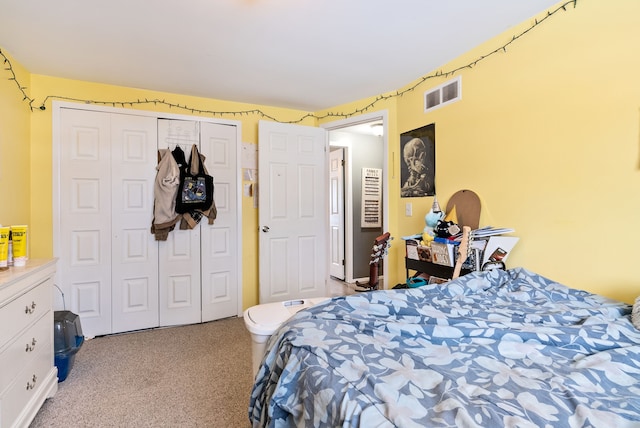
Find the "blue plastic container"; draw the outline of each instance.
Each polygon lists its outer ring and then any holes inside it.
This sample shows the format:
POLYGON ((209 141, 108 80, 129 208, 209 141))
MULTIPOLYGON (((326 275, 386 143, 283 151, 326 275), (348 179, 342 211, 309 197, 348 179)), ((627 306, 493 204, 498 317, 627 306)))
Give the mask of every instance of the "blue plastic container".
POLYGON ((79 316, 69 311, 54 311, 54 336, 55 364, 58 370, 58 381, 61 382, 65 380, 72 369, 76 354, 84 342, 84 337, 83 335, 79 316))
POLYGON ((428 281, 424 278, 418 277, 411 277, 406 280, 407 287, 412 288, 417 288, 422 286, 427 285, 428 281))

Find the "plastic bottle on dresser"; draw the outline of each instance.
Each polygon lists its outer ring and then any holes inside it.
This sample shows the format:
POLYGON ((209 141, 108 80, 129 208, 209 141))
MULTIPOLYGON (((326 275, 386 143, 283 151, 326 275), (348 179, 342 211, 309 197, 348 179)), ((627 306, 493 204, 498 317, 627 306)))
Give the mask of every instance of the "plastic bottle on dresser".
POLYGON ((12 266, 14 265, 13 258, 13 250, 12 235, 10 230, 9 235, 8 247, 7 262, 8 266, 12 266))

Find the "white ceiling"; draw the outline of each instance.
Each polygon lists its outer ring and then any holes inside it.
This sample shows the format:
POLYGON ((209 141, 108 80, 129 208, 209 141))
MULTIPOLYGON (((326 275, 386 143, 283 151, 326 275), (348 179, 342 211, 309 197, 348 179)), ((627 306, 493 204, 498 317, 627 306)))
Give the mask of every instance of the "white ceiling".
POLYGON ((315 111, 395 90, 437 69, 460 54, 534 16, 539 16, 558 2, 554 0, 184 0, 0 0, 0 48, 19 61, 30 73, 218 99, 315 111))

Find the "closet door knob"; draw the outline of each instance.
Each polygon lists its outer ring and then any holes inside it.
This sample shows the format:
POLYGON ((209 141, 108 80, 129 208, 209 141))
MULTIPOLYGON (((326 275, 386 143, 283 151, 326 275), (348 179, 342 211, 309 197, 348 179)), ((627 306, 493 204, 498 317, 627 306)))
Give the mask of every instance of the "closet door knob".
POLYGON ((263 226, 262 231, 266 233, 266 232, 270 232, 268 231, 270 230, 268 226, 263 226))

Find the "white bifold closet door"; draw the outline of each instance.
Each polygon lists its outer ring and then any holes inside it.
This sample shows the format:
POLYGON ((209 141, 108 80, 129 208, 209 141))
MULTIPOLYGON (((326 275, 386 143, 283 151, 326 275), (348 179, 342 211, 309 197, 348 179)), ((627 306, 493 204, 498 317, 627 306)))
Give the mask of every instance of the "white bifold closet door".
POLYGON ((55 255, 59 258, 56 280, 65 297, 65 308, 80 315, 84 334, 88 337, 155 327, 196 323, 238 315, 241 283, 239 254, 241 218, 239 211, 238 126, 187 120, 159 119, 151 115, 125 114, 60 107, 58 153, 54 220, 55 255), (218 212, 215 224, 209 225, 205 217, 194 230, 174 229, 166 241, 156 241, 150 230, 153 214, 153 189, 155 180, 158 148, 173 148, 179 143, 189 158, 192 143, 198 144, 209 172, 214 178, 214 197, 218 212))
POLYGON ((178 144, 189 159, 192 145, 196 144, 205 158, 205 164, 210 175, 214 176, 214 200, 219 214, 213 225, 209 225, 205 217, 193 230, 180 230, 178 226, 169 235, 167 241, 160 242, 159 253, 160 291, 160 324, 164 326, 203 322, 237 315, 239 282, 237 261, 239 217, 237 210, 237 183, 238 169, 236 155, 237 127, 228 125, 202 122, 166 119, 159 119, 159 148, 174 149, 178 144))
POLYGON ((158 326, 158 263, 157 246, 149 231, 152 208, 157 146, 156 118, 61 108, 60 120, 59 207, 59 244, 58 282, 65 294, 67 308, 81 316, 84 335, 91 336, 158 326))
POLYGON ((239 275, 240 267, 238 257, 241 217, 238 211, 238 173, 240 167, 237 155, 238 128, 234 126, 205 122, 201 122, 201 152, 206 158, 206 165, 210 174, 214 177, 214 197, 218 213, 214 225, 209 225, 203 220, 201 227, 201 265, 202 321, 208 321, 237 315, 239 304, 239 290, 241 286, 239 275))
MULTIPOLYGON (((174 230, 170 232, 167 241, 159 241, 159 255, 160 325, 164 326, 197 323, 201 322, 201 272, 200 267, 201 261, 200 242, 201 224, 191 230, 180 230, 178 223, 174 230)), ((186 120, 158 119, 158 149, 175 149, 177 145, 183 150, 187 161, 189 160, 192 144, 199 145, 199 122, 186 120)))

